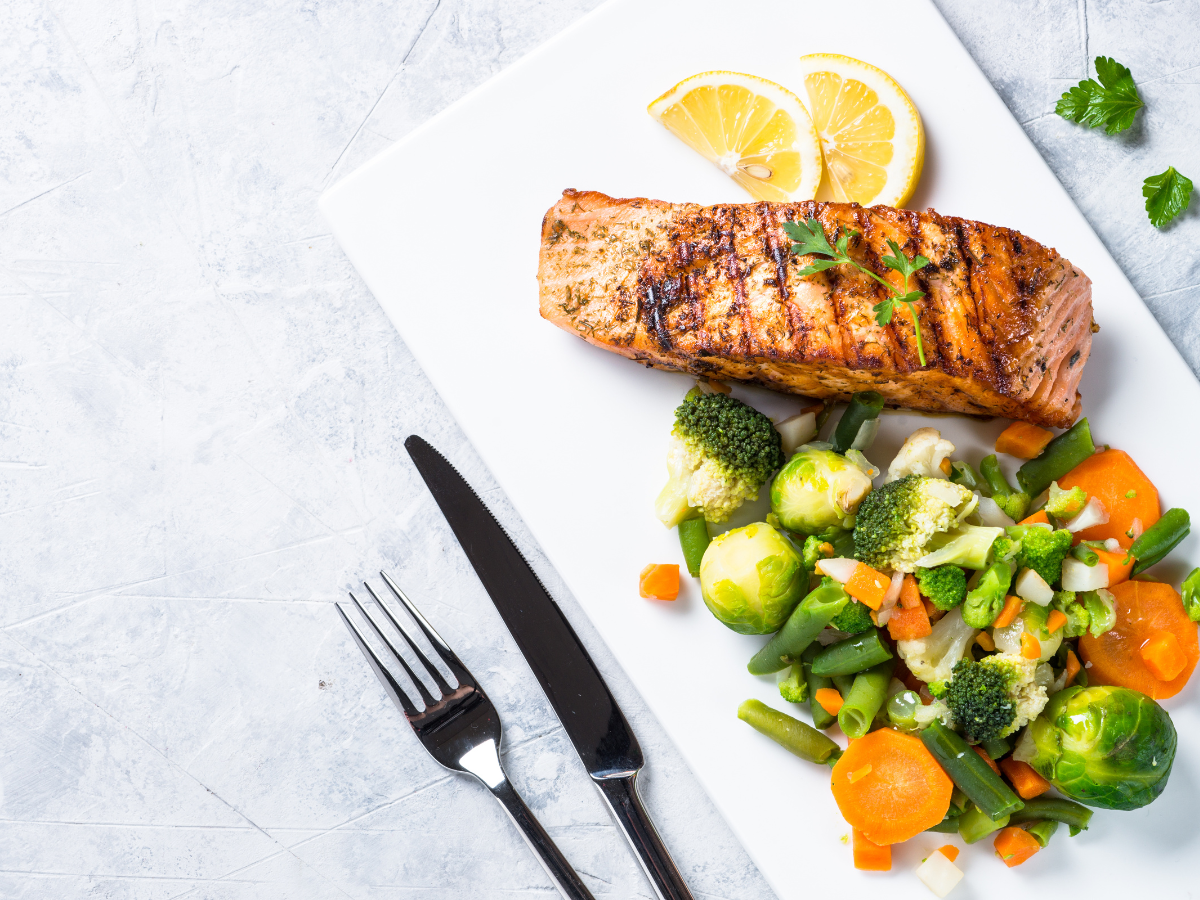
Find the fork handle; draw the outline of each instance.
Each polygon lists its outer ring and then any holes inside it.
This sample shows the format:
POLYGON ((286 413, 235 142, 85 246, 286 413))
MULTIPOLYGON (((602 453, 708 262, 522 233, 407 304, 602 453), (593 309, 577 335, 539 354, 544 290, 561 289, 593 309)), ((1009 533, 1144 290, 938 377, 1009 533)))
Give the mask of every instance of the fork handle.
POLYGON ((661 839, 643 804, 636 783, 636 772, 628 775, 593 779, 610 808, 619 827, 637 855, 640 863, 659 900, 694 900, 679 870, 661 839))
POLYGON ((488 786, 509 815, 559 891, 568 900, 594 900, 593 896, 581 880, 573 868, 529 809, 509 781, 505 778, 497 784, 488 786))

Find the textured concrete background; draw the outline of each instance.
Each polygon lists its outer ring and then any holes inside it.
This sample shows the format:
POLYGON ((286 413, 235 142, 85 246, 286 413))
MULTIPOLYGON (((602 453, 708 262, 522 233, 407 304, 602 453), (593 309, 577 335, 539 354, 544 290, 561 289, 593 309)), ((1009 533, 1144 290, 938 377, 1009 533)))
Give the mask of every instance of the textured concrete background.
MULTIPOLYGON (((507 763, 514 780, 598 897, 648 897, 648 890, 546 705, 402 453, 402 436, 417 430, 453 454, 478 486, 492 483, 389 323, 326 232, 314 201, 327 186, 589 10, 595 1, 337 0, 7 0, 0 12, 0 513, 0 893, 10 898, 490 898, 552 896, 548 883, 490 796, 434 765, 384 699, 329 605, 381 565, 396 573, 486 685, 507 724, 507 763)), ((1046 0, 1036 3, 939 0, 939 6, 1187 358, 1200 367, 1200 225, 1196 208, 1163 234, 1146 223, 1139 184, 1170 164, 1200 180, 1200 1, 1046 0), (1130 65, 1148 105, 1129 134, 1112 138, 1059 120, 1053 102, 1102 53, 1130 65)), ((645 784, 658 821, 699 898, 763 898, 769 891, 494 488, 485 492, 576 622, 629 715, 651 761, 645 784)))

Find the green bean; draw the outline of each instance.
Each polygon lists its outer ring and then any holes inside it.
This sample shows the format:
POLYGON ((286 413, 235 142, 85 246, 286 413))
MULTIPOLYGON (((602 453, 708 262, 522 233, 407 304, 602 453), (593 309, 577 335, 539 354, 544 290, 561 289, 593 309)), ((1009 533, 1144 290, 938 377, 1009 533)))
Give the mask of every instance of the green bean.
POLYGON ((800 658, 803 652, 834 617, 838 615, 849 601, 849 596, 840 584, 828 580, 809 593, 797 606, 778 633, 770 639, 766 645, 752 657, 747 667, 750 674, 761 675, 776 672, 800 658))
POLYGON ((996 760, 1006 755, 1012 748, 1012 743, 1006 739, 1002 738, 997 738, 989 741, 983 742, 982 746, 984 750, 992 760, 996 760))
POLYGON ((1136 560, 1132 574, 1137 575, 1164 559, 1190 532, 1190 517, 1186 510, 1179 508, 1172 508, 1165 513, 1133 542, 1128 551, 1136 560))
POLYGON ((1012 823, 1017 824, 1022 822, 1051 819, 1068 825, 1072 836, 1087 828, 1094 811, 1083 805, 1070 800, 1059 798, 1038 797, 1025 801, 1024 808, 1012 814, 1012 823))
POLYGON ((993 496, 1002 497, 1013 493, 1013 489, 1006 479, 1002 472, 996 455, 992 454, 981 460, 979 469, 982 476, 986 481, 991 489, 993 496))
POLYGON ((884 702, 895 664, 895 659, 890 659, 856 675, 849 691, 844 695, 843 704, 838 714, 838 722, 844 734, 851 739, 858 739, 866 734, 884 702))
POLYGON ((848 405, 835 429, 832 442, 834 451, 843 454, 852 447, 863 425, 877 418, 884 404, 884 397, 877 391, 866 391, 853 394, 848 405))
POLYGON ((812 661, 813 673, 830 676, 856 674, 893 657, 891 650, 882 642, 878 629, 873 628, 861 634, 850 637, 827 647, 812 661))
POLYGON ((945 833, 959 833, 959 816, 950 817, 949 814, 941 822, 927 829, 926 832, 945 833))
POLYGON ((1089 567, 1094 567, 1099 562, 1099 555, 1091 548, 1082 542, 1071 549, 1071 555, 1076 559, 1082 562, 1089 567))
POLYGON ((911 690, 905 690, 894 695, 888 699, 886 706, 889 722, 902 731, 910 733, 916 731, 919 727, 916 721, 916 712, 922 705, 919 695, 911 690))
POLYGON ((988 763, 956 733, 936 719, 920 735, 922 741, 957 786, 970 798, 973 803, 989 817, 997 819, 1024 807, 1022 801, 992 769, 988 763))
POLYGON ((815 422, 818 435, 832 414, 835 404, 832 400, 824 400, 822 410, 817 413, 815 422))
POLYGON ((797 756, 813 763, 824 764, 836 753, 840 756, 841 750, 834 741, 811 726, 781 712, 777 711, 754 699, 750 699, 741 704, 738 710, 738 717, 797 756))
POLYGON ((1059 826, 1059 822, 1052 820, 1040 820, 1035 822, 1026 829, 1031 836, 1035 837, 1041 848, 1045 848, 1048 844, 1050 839, 1059 826))
POLYGON ((991 496, 991 488, 974 469, 969 463, 959 460, 951 462, 951 470, 950 481, 972 490, 979 490, 982 495, 991 496))
POLYGON ((1192 621, 1200 621, 1200 567, 1196 567, 1184 580, 1181 586, 1181 593, 1185 610, 1192 621))
POLYGON ((1095 453, 1095 448, 1090 431, 1088 419, 1084 416, 1072 428, 1052 439, 1039 456, 1022 464, 1016 477, 1022 489, 1032 497, 1036 497, 1049 487, 1050 483, 1064 476, 1073 468, 1095 453))
POLYGON ((959 834, 967 844, 973 844, 1009 825, 1010 817, 1006 814, 997 819, 992 819, 975 806, 971 806, 957 819, 959 834))
POLYGON ((853 686, 854 680, 856 676, 847 674, 848 675, 838 675, 832 676, 832 681, 834 686, 843 698, 847 695, 853 686))
POLYGON ((827 712, 818 702, 816 698, 817 690, 831 687, 831 679, 826 676, 814 675, 811 671, 811 661, 821 650, 819 645, 813 644, 806 649, 802 655, 803 668, 809 689, 809 700, 814 726, 819 729, 827 729, 836 722, 836 717, 827 712))
POLYGON ((705 551, 711 541, 706 520, 702 516, 683 520, 678 526, 678 536, 688 572, 691 576, 695 577, 699 575, 701 562, 705 551))

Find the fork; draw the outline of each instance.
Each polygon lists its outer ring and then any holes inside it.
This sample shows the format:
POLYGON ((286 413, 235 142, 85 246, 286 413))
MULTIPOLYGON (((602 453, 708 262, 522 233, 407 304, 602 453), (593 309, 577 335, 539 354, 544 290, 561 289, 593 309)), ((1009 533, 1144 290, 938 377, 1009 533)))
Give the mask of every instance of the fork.
POLYGON ((369 626, 369 633, 386 647, 395 663, 399 664, 419 694, 423 709, 419 708, 338 603, 334 605, 388 695, 405 716, 425 749, 445 768, 474 776, 491 791, 511 818, 561 894, 569 900, 595 900, 588 889, 515 790, 504 771, 499 756, 503 728, 494 706, 465 666, 386 572, 379 572, 391 592, 405 608, 458 683, 451 687, 367 581, 362 582, 376 605, 402 637, 441 693, 436 699, 401 656, 384 632, 351 591, 348 597, 369 626))

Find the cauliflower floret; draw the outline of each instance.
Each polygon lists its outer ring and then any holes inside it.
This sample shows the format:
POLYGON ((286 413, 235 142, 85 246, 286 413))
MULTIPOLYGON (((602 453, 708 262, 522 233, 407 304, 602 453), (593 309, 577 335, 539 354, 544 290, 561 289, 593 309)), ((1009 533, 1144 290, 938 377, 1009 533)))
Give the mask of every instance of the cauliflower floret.
POLYGON ((885 483, 897 480, 907 475, 915 474, 944 479, 949 478, 941 468, 942 460, 954 452, 955 446, 950 442, 942 439, 939 430, 929 427, 923 427, 913 432, 907 439, 889 466, 885 483))
POLYGON ((1014 679, 1010 686, 1010 692, 1015 708, 1015 717, 1012 724, 1005 734, 1011 734, 1034 719, 1042 712, 1048 701, 1047 685, 1038 677, 1040 669, 1044 675, 1049 666, 1043 667, 1035 660, 1026 659, 1019 654, 1001 653, 988 658, 994 665, 1003 661, 1014 668, 1014 679))
POLYGON ((962 621, 961 606, 950 611, 934 624, 931 634, 924 638, 910 641, 898 641, 895 647, 913 675, 927 683, 946 681, 951 678, 954 665, 962 659, 977 631, 962 621))

